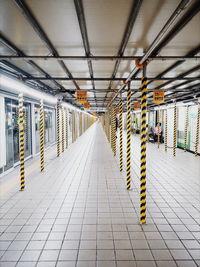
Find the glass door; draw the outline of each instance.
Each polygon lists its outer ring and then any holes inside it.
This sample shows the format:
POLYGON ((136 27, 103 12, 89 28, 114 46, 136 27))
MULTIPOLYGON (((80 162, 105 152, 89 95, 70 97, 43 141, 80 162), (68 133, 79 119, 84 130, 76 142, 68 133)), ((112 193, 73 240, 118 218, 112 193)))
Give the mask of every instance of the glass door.
POLYGON ((5 98, 5 111, 6 117, 5 122, 6 140, 6 164, 4 168, 5 171, 9 169, 14 166, 13 148, 13 130, 12 113, 12 100, 10 99, 5 98))
MULTIPOLYGON (((5 170, 6 170, 12 167, 15 163, 19 162, 19 127, 18 122, 19 116, 18 105, 18 101, 12 99, 6 98, 5 97, 5 102, 6 124, 6 133, 7 159, 7 163, 4 169, 5 170)), ((31 124, 30 120, 31 116, 30 111, 30 104, 28 103, 24 103, 24 141, 25 157, 30 156, 32 151, 31 150, 31 124)))

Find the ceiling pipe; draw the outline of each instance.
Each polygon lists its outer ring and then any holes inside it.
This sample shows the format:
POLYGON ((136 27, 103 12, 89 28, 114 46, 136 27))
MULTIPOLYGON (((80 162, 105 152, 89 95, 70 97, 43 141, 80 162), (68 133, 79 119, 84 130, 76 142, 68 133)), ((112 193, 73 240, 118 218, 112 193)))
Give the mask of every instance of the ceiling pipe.
MULTIPOLYGON (((130 61, 138 59, 140 60, 143 57, 139 56, 90 56, 46 56, 42 55, 38 56, 34 56, 11 55, 0 55, 0 60, 10 60, 14 59, 15 60, 50 60, 54 59, 56 60, 60 59, 65 60, 75 60, 86 61, 90 60, 95 61, 114 61, 118 60, 122 61, 130 61)), ((147 62, 152 61, 164 61, 177 60, 181 60, 181 63, 189 60, 190 61, 198 61, 200 60, 200 56, 189 56, 185 55, 187 56, 161 56, 149 57, 147 62)), ((3 39, 2 41, 0 37, 0 42, 4 44, 3 39)))
MULTIPOLYGON (((74 3, 77 15, 78 20, 81 33, 83 44, 86 56, 87 57, 89 57, 91 53, 90 50, 89 40, 88 37, 86 23, 84 11, 82 0, 74 0, 74 3)), ((94 76, 92 62, 90 59, 87 60, 89 72, 90 73, 90 77, 93 78, 94 76)), ((95 91, 95 84, 93 79, 92 82, 93 90, 95 91)), ((94 97, 96 98, 95 92, 94 93, 94 97)))
MULTIPOLYGON (((164 36, 169 29, 173 24, 178 17, 179 17, 182 12, 188 5, 191 1, 192 0, 182 0, 171 16, 166 23, 153 42, 150 46, 145 54, 139 62, 142 66, 147 59, 149 55, 150 56, 156 47, 162 40, 164 37, 164 36)), ((126 79, 125 83, 128 83, 136 72, 139 70, 137 69, 139 68, 135 67, 126 79)), ((109 107, 118 94, 124 89, 126 85, 122 85, 124 86, 121 86, 117 93, 115 94, 108 105, 108 107, 109 107)))
MULTIPOLYGON (((143 0, 133 0, 131 9, 128 20, 123 36, 119 49, 117 55, 122 57, 127 46, 128 41, 132 32, 134 25, 139 13, 143 0)), ((114 69, 111 76, 113 79, 116 75, 121 61, 120 59, 115 62, 115 64, 114 69)), ((109 84, 108 89, 112 87, 112 79, 109 84)), ((105 100, 107 97, 107 93, 105 96, 105 100)))
MULTIPOLYGON (((13 0, 21 11, 22 13, 31 25, 35 31, 41 39, 45 44, 49 51, 55 56, 59 56, 58 52, 57 51, 44 31, 37 21, 35 17, 31 11, 26 3, 22 0, 13 0)), ((60 65, 63 70, 68 76, 68 77, 73 78, 71 73, 63 61, 64 60, 58 60, 59 65, 60 65)), ((78 84, 74 81, 73 82, 74 84, 77 89, 79 88, 78 84)))
MULTIPOLYGON (((49 78, 51 77, 37 77, 29 76, 31 77, 26 77, 23 79, 28 80, 49 80, 53 79, 51 80, 72 81, 74 80, 79 81, 112 81, 110 80, 117 81, 124 81, 125 83, 126 79, 124 78, 114 78, 106 77, 108 78, 97 77, 93 78, 87 77, 89 78, 81 77, 74 77, 71 79, 72 78, 60 77, 54 77, 56 76, 49 78)), ((167 81, 169 82, 177 80, 184 80, 191 81, 200 80, 200 76, 196 77, 178 77, 176 78, 172 77, 168 77, 158 78, 150 77, 146 78, 149 80, 156 81, 167 81)), ((141 81, 141 78, 134 78, 134 81, 141 81)), ((115 90, 114 88, 113 90, 115 90)))

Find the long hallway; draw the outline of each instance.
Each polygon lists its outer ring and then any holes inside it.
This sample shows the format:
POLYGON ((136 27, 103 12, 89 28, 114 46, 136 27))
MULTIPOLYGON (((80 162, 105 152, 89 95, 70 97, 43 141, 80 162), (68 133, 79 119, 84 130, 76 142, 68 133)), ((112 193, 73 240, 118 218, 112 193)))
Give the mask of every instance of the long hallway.
MULTIPOLYGON (((91 267, 95 266, 102 267, 150 267, 154 266, 163 267, 179 266, 184 267, 200 266, 200 197, 198 192, 200 184, 199 177, 199 158, 195 158, 192 154, 177 150, 177 157, 173 158, 170 152, 165 153, 162 148, 158 151, 155 144, 148 144, 147 163, 147 224, 140 226, 139 221, 139 138, 132 135, 132 190, 126 191, 125 172, 120 173, 118 163, 118 153, 115 159, 99 122, 95 123, 73 144, 64 152, 60 158, 53 157, 49 161, 43 173, 36 170, 28 175, 28 180, 25 191, 18 191, 15 187, 0 192, 1 200, 0 214, 1 218, 0 232, 0 266, 5 267, 15 266, 19 267, 40 266, 91 267)), ((4 177, 9 182, 19 179, 16 171, 14 177, 12 173, 4 177)), ((33 162, 28 163, 30 167, 33 162)))

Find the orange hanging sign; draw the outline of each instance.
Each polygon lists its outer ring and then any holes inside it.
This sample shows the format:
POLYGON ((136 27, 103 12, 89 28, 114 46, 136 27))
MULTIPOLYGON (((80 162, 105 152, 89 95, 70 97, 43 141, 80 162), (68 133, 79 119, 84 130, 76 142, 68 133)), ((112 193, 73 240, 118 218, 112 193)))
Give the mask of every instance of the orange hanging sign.
POLYGON ((84 91, 80 90, 76 92, 76 96, 77 100, 75 100, 79 103, 84 104, 87 100, 87 91, 84 91))
POLYGON ((140 109, 141 105, 140 106, 140 102, 134 102, 133 105, 134 106, 134 110, 136 110, 140 109))
POLYGON ((86 109, 90 109, 90 103, 89 102, 85 102, 84 105, 85 110, 86 109))
POLYGON ((159 104, 164 103, 164 91, 162 90, 158 90, 160 91, 154 91, 153 94, 153 101, 154 103, 159 104))

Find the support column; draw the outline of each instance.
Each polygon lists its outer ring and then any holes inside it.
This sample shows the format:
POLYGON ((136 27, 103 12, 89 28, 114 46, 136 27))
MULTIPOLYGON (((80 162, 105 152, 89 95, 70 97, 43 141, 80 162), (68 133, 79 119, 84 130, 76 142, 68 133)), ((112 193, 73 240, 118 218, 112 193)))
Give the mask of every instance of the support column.
POLYGON ((24 122, 23 105, 23 95, 21 94, 19 94, 19 139, 20 143, 19 147, 20 165, 20 185, 21 191, 24 191, 25 189, 25 174, 24 157, 24 122))
POLYGON ((66 108, 65 112, 65 116, 66 120, 65 119, 66 123, 66 148, 68 148, 68 112, 66 108))
POLYGON ((113 130, 114 132, 113 127, 113 106, 111 106, 111 112, 110 116, 111 124, 111 148, 113 152, 113 145, 114 141, 113 134, 114 136, 113 130))
POLYGON ((41 100, 40 103, 40 167, 41 173, 44 169, 44 115, 43 100, 41 100))
POLYGON ((113 105, 113 152, 115 157, 116 155, 116 136, 117 132, 115 131, 117 131, 116 126, 116 105, 113 105))
POLYGON ((157 146, 159 149, 160 145, 160 133, 159 135, 160 131, 160 110, 158 109, 157 113, 158 111, 158 118, 157 122, 158 128, 158 134, 157 139, 158 137, 157 142, 157 146))
POLYGON ((140 171, 140 223, 145 225, 146 221, 146 133, 146 121, 147 101, 147 95, 146 97, 147 91, 147 85, 146 72, 146 68, 144 65, 143 73, 141 94, 142 92, 141 99, 141 147, 141 152, 140 171))
POLYGON ((61 110, 62 114, 61 113, 62 117, 62 152, 64 152, 65 143, 64 138, 65 134, 64 136, 64 111, 63 106, 61 110))
POLYGON ((165 141, 164 139, 165 143, 165 152, 167 152, 167 148, 168 146, 167 142, 168 136, 168 119, 167 114, 167 110, 166 108, 165 115, 165 141))
POLYGON ((131 95, 130 82, 128 83, 127 98, 127 166, 126 170, 127 182, 127 190, 130 190, 131 186, 131 95))
POLYGON ((199 130, 200 126, 199 128, 200 124, 200 107, 198 107, 197 121, 196 128, 196 134, 195 149, 195 156, 199 155, 198 154, 198 150, 199 140, 199 130))
POLYGON ((122 99, 122 95, 121 93, 120 97, 119 112, 120 110, 119 120, 120 136, 120 171, 124 170, 123 169, 123 135, 122 120, 123 106, 122 99))
POLYGON ((176 156, 176 152, 177 140, 177 110, 176 103, 175 101, 174 112, 174 125, 173 140, 173 156, 176 156))
POLYGON ((108 114, 108 140, 110 144, 111 142, 111 124, 110 115, 111 113, 109 109, 108 114))
POLYGON ((58 101, 57 106, 57 157, 61 156, 60 155, 60 104, 58 101))
POLYGON ((71 118, 71 125, 72 127, 71 126, 72 130, 72 143, 74 143, 74 111, 72 111, 71 118))
POLYGON ((185 121, 185 125, 184 140, 184 152, 186 152, 187 148, 187 140, 188 126, 188 118, 189 106, 187 106, 186 113, 185 121))

